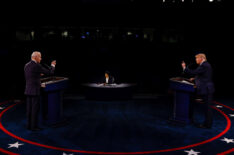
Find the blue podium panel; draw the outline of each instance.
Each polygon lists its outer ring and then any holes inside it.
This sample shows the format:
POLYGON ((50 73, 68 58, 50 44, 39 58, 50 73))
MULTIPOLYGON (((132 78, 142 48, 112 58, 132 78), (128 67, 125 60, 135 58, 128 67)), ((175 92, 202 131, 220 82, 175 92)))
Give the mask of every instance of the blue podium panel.
POLYGON ((180 122, 187 123, 189 123, 189 112, 190 98, 190 94, 194 92, 195 92, 195 85, 187 80, 183 78, 171 78, 170 81, 170 90, 171 88, 174 92, 174 105, 173 116, 173 120, 180 122))
POLYGON ((195 91, 194 86, 194 84, 183 81, 180 81, 170 80, 170 88, 177 91, 183 91, 189 93, 193 92, 195 91))
POLYGON ((57 81, 52 81, 44 83, 46 84, 46 85, 44 89, 44 91, 48 92, 53 91, 64 90, 66 87, 67 89, 68 79, 66 78, 62 79, 61 79, 57 81))
POLYGON ((43 86, 42 91, 42 108, 41 117, 42 122, 50 125, 58 123, 63 119, 63 91, 67 88, 68 84, 68 78, 62 77, 49 77, 51 78, 47 78, 41 79, 42 85, 43 86))

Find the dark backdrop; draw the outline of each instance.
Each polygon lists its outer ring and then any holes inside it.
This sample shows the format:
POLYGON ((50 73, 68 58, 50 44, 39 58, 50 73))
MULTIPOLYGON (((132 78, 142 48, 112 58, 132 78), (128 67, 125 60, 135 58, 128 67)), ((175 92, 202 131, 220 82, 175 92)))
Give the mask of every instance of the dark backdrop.
POLYGON ((68 92, 81 93, 80 83, 96 81, 103 75, 105 70, 109 70, 115 77, 118 82, 131 82, 138 83, 137 92, 142 93, 167 93, 168 85, 168 78, 181 75, 181 70, 180 64, 183 59, 188 63, 194 63, 194 55, 199 52, 203 52, 207 54, 208 60, 212 65, 214 69, 214 80, 216 87, 216 96, 231 96, 234 88, 234 81, 232 77, 233 63, 232 57, 233 47, 232 39, 233 25, 231 19, 231 7, 228 3, 222 2, 206 3, 203 1, 190 2, 182 3, 178 1, 174 3, 169 1, 166 3, 150 1, 146 2, 134 0, 130 1, 87 1, 83 0, 76 4, 56 4, 55 8, 53 4, 38 4, 39 8, 29 7, 18 12, 10 22, 6 22, 1 25, 0 63, 1 67, 1 92, 0 96, 7 98, 12 97, 23 97, 24 83, 24 77, 23 70, 24 64, 30 60, 30 56, 33 50, 38 50, 42 52, 43 62, 49 64, 51 60, 57 59, 56 75, 61 76, 65 76, 70 78, 70 85, 68 92), (59 36, 64 29, 72 32, 74 38, 66 39, 59 36), (35 38, 33 39, 22 37, 18 32, 30 32, 35 31, 35 38), (88 38, 82 39, 83 30, 90 32, 90 36, 96 36, 96 38, 88 38), (128 30, 139 36, 132 37, 127 35, 128 30), (111 39, 105 36, 105 32, 111 32, 113 35, 111 39), (98 31, 103 36, 98 36, 91 31, 98 31), (42 35, 50 31, 54 31, 53 35, 42 35), (144 39, 144 33, 148 33, 148 37, 144 39))

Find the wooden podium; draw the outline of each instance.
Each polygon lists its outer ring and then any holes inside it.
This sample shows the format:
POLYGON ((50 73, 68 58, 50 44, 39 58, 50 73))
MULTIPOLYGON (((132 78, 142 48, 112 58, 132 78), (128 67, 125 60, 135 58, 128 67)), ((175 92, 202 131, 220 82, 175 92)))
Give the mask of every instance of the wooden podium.
POLYGON ((41 116, 41 122, 48 125, 55 125, 63 121, 63 93, 66 88, 67 88, 68 84, 68 78, 62 77, 51 77, 47 78, 41 79, 42 87, 42 97, 41 116))
POLYGON ((173 116, 172 121, 187 124, 190 122, 189 117, 189 112, 190 98, 190 94, 194 92, 195 92, 195 85, 192 83, 188 81, 190 80, 183 78, 178 77, 174 78, 171 78, 170 81, 170 89, 173 90, 174 99, 174 103, 173 116))

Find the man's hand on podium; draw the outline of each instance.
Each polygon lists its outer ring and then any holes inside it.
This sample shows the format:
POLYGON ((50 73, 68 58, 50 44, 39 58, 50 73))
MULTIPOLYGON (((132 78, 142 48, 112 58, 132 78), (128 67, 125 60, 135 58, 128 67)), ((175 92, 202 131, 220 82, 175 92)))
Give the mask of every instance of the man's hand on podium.
POLYGON ((41 83, 41 87, 44 88, 46 87, 45 83, 41 83))
POLYGON ((190 78, 189 81, 193 82, 195 79, 196 78, 190 78))
POLYGON ((51 62, 51 66, 55 67, 56 65, 56 60, 54 60, 51 62))

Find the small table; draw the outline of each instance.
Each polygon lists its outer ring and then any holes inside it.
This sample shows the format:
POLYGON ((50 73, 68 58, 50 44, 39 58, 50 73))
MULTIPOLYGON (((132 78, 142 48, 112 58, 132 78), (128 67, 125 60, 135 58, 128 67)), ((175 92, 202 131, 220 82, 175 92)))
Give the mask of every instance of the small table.
POLYGON ((132 99, 133 89, 136 84, 127 83, 115 84, 104 84, 90 83, 86 83, 81 85, 84 86, 85 90, 85 95, 87 99, 98 100, 115 100, 132 99))

